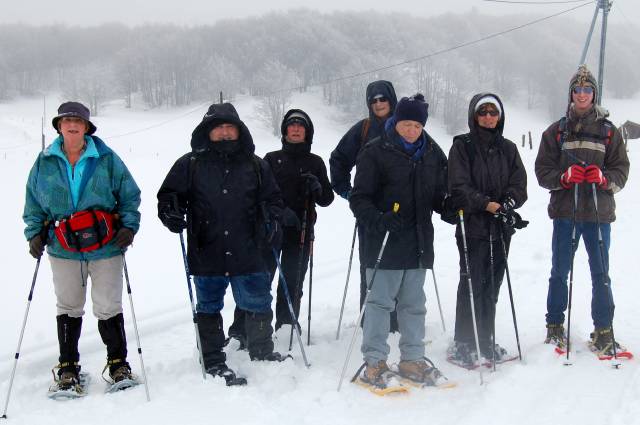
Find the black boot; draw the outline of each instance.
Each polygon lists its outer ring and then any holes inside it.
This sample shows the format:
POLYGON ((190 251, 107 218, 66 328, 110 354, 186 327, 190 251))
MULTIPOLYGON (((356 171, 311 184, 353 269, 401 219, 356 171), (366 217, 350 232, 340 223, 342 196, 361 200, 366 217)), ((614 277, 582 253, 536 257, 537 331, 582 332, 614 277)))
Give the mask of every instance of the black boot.
POLYGON ((283 356, 279 353, 273 351, 274 345, 272 338, 273 330, 271 323, 273 316, 272 310, 265 313, 259 313, 247 312, 246 317, 246 330, 248 349, 251 360, 278 361, 282 361, 291 356, 283 356))
POLYGON ((67 386, 69 387, 78 383, 80 370, 79 361, 78 342, 80 337, 82 324, 82 317, 74 318, 65 314, 56 316, 57 322, 57 328, 59 347, 60 352, 59 361, 60 367, 57 373, 61 383, 59 386, 67 386))
POLYGON ((98 329, 103 342, 107 348, 107 363, 109 371, 109 375, 115 383, 125 380, 133 380, 131 369, 127 361, 127 345, 123 314, 120 313, 106 320, 98 320, 98 329))
POLYGON ((225 343, 225 338, 223 328, 223 319, 220 313, 201 313, 197 313, 198 327, 200 338, 202 355, 206 372, 214 377, 219 376, 224 378, 227 386, 238 385, 246 385, 246 379, 241 377, 236 377, 236 373, 226 365, 226 355, 223 350, 225 343))
POLYGON ((228 331, 228 338, 225 342, 225 346, 231 338, 238 340, 240 344, 238 350, 246 350, 246 341, 245 324, 245 320, 246 312, 238 307, 236 305, 234 312, 234 320, 228 331))

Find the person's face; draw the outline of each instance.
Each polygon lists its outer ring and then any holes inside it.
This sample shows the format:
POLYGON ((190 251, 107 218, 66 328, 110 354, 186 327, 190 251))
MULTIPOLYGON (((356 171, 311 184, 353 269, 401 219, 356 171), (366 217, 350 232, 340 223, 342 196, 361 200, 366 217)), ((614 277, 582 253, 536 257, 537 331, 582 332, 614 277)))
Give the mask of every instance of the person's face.
POLYGON ((491 129, 495 129, 500 119, 500 115, 498 109, 492 104, 483 104, 476 113, 477 121, 479 126, 485 128, 491 129))
POLYGON ((209 134, 209 138, 212 142, 227 141, 227 140, 234 141, 238 140, 239 134, 239 130, 237 126, 233 124, 227 123, 222 124, 218 125, 211 130, 209 134))
POLYGON ((304 126, 299 123, 295 122, 287 126, 286 138, 288 142, 293 143, 304 143, 306 135, 306 130, 304 126))
POLYGON ((592 88, 589 84, 588 86, 576 86, 572 92, 572 102, 573 100, 575 110, 579 113, 584 112, 590 109, 593 102, 594 96, 593 86, 592 88))
POLYGON ((388 99, 384 97, 380 97, 376 99, 372 99, 371 108, 375 116, 379 118, 386 118, 390 114, 391 110, 390 104, 388 99))
POLYGON ((399 135, 403 137, 408 143, 415 143, 418 139, 422 133, 423 128, 422 124, 416 121, 408 120, 402 120, 397 123, 395 128, 399 135))
POLYGON ((60 132, 65 139, 84 137, 89 128, 88 123, 84 119, 77 117, 62 117, 58 122, 60 132))

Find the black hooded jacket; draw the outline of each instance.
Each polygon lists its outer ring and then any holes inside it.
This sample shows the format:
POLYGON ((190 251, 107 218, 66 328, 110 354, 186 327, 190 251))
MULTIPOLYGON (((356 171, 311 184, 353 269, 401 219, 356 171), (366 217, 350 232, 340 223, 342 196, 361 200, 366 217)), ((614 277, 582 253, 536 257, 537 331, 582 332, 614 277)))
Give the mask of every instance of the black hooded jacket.
POLYGON ((283 205, 281 195, 272 173, 266 163, 255 155, 253 140, 246 125, 240 120, 233 105, 226 103, 212 105, 200 124, 193 130, 191 142, 192 151, 179 158, 171 168, 158 193, 158 212, 160 217, 165 209, 174 208, 172 204, 176 198, 180 210, 187 211, 188 260, 191 273, 195 275, 221 275, 232 276, 266 271, 261 255, 264 245, 265 226, 260 204, 264 203, 271 219, 279 220, 283 205), (219 151, 219 145, 209 140, 209 131, 219 123, 231 123, 239 128, 239 138, 229 151, 219 151))
POLYGON ((389 81, 379 80, 371 83, 367 86, 366 93, 366 102, 369 113, 369 117, 361 120, 351 127, 342 138, 332 153, 329 160, 331 179, 331 184, 335 192, 341 196, 351 190, 351 171, 356 164, 356 160, 361 148, 368 142, 384 134, 384 127, 385 121, 376 117, 369 102, 372 97, 379 94, 383 95, 389 100, 390 106, 390 113, 392 115, 397 103, 397 98, 393 86, 389 81), (365 136, 365 126, 368 126, 365 136))
MULTIPOLYGON (((456 208, 464 210, 465 228, 467 237, 489 239, 490 223, 494 218, 486 209, 489 202, 501 202, 509 195, 516 203, 515 208, 519 208, 527 199, 527 176, 516 145, 502 136, 505 121, 504 106, 497 95, 489 93, 482 93, 474 96, 470 102, 468 115, 469 133, 456 136, 449 153, 449 163, 448 178, 449 190, 456 208), (500 119, 494 132, 480 128, 475 119, 475 108, 478 101, 485 96, 492 96, 496 98, 502 111, 500 119)), ((460 235, 459 223, 455 234, 460 235)))
POLYGON ((285 206, 291 208, 296 214, 301 222, 302 221, 305 209, 306 179, 299 176, 304 173, 310 173, 317 177, 322 186, 322 194, 310 204, 310 215, 309 224, 313 224, 315 220, 315 204, 325 207, 331 204, 334 198, 324 162, 321 157, 310 152, 314 133, 314 128, 311 119, 304 111, 297 109, 291 109, 285 115, 282 122, 282 149, 267 153, 264 159, 270 166, 282 194, 285 206), (295 113, 303 115, 307 122, 305 142, 297 144, 289 143, 285 140, 286 130, 285 124, 290 116, 295 113))
POLYGON ((364 226, 366 232, 365 243, 365 262, 367 267, 374 267, 385 233, 376 226, 380 216, 384 213, 392 210, 394 203, 398 203, 403 224, 400 231, 390 233, 380 266, 381 269, 400 270, 420 268, 431 268, 434 261, 432 211, 441 212, 447 188, 447 160, 441 149, 433 139, 424 132, 422 136, 425 146, 413 159, 395 139, 399 137, 393 126, 383 136, 368 143, 358 157, 354 186, 350 201, 350 206, 358 222, 364 226))

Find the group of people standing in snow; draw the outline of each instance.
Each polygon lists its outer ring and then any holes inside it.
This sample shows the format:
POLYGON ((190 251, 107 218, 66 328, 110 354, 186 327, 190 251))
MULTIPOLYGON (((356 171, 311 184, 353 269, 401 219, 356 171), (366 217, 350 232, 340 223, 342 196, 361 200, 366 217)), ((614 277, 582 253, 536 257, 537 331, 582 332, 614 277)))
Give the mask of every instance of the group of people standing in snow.
MULTIPOLYGON (((429 107, 421 93, 398 100, 390 81, 374 81, 365 90, 369 116, 349 129, 330 156, 330 180, 323 159, 310 152, 315 129, 307 112, 291 108, 281 121, 282 148, 258 158, 251 134, 231 103, 212 104, 191 135, 191 151, 175 161, 158 192, 158 217, 171 232, 188 235, 187 270, 194 278, 197 303, 195 316, 204 371, 225 378, 228 385, 247 383, 226 366, 226 340, 221 312, 226 290, 230 283, 237 309, 227 335, 237 339, 253 361, 282 361, 288 357, 274 351, 271 281, 279 275, 275 313, 275 330, 286 324, 298 328, 302 284, 313 248, 316 206, 327 207, 336 194, 348 201, 357 221, 360 263, 360 306, 365 309, 361 350, 365 361, 361 381, 383 387, 389 352, 388 332, 400 332, 398 374, 426 385, 436 385, 442 374, 425 356, 425 271, 434 267, 433 211, 456 227, 455 238, 461 258, 454 340, 446 354, 451 361, 472 368, 480 358, 499 360, 507 358, 507 351, 495 343, 495 308, 514 231, 527 225, 516 211, 527 201, 527 174, 515 144, 503 136, 506 109, 497 94, 483 92, 471 98, 468 115, 469 132, 455 137, 448 158, 425 129, 429 107)), ((40 259, 46 247, 53 271, 60 352, 57 379, 60 389, 78 385, 80 368, 78 348, 88 276, 91 280, 93 308, 106 348, 109 375, 114 382, 133 378, 127 358, 122 301, 124 255, 139 227, 140 190, 121 159, 97 136, 87 108, 75 101, 61 104, 52 125, 60 135, 39 155, 29 175, 24 217, 31 256, 40 259)), ((619 132, 606 118, 608 113, 597 104, 598 85, 589 71, 582 65, 570 81, 567 115, 543 133, 535 168, 539 184, 551 192, 549 215, 553 219, 552 266, 547 300, 547 342, 563 347, 567 340, 563 324, 567 301, 567 279, 579 238, 583 237, 589 257, 593 289, 592 313, 594 324, 593 345, 605 353, 615 347, 612 332, 613 307, 608 270, 610 223, 615 220, 614 194, 625 186, 630 164, 619 132)))

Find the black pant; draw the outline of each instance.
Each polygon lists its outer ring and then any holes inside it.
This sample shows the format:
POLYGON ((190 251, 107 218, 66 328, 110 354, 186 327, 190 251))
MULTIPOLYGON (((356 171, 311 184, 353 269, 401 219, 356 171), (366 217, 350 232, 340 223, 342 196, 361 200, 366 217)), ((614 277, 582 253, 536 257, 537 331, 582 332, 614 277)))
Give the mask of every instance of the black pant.
MULTIPOLYGON (((467 242, 475 311, 480 345, 482 351, 490 351, 495 317, 495 307, 504 275, 506 262, 503 253, 503 249, 499 234, 493 240, 493 286, 492 284, 490 240, 468 238, 467 242)), ((475 347, 475 341, 469 292, 462 238, 456 237, 460 260, 460 277, 457 294, 456 318, 455 327, 455 341, 470 344, 475 347)), ((507 254, 509 248, 510 236, 504 235, 507 254)))

